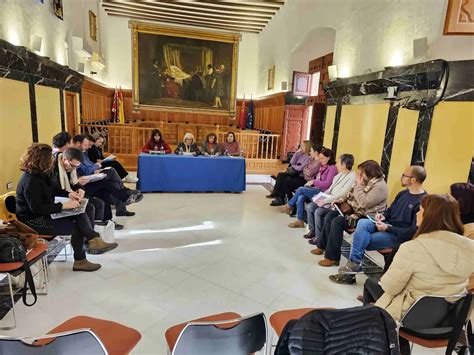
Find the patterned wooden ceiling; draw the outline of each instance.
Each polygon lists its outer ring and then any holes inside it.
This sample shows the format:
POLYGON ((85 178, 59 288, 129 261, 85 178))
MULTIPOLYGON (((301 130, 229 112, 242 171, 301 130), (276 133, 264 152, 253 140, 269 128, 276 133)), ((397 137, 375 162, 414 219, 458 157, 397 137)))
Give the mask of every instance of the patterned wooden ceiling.
POLYGON ((268 23, 284 4, 286 0, 158 0, 138 1, 116 0, 102 0, 102 5, 109 16, 127 17, 131 19, 152 21, 175 24, 209 28, 237 32, 260 33, 268 23))

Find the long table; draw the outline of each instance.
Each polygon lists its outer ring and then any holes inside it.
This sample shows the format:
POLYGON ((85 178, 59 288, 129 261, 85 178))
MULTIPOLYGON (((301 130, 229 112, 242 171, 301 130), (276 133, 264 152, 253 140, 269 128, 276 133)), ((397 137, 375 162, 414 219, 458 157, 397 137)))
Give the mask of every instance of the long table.
POLYGON ((218 157, 193 156, 177 155, 173 154, 165 155, 154 155, 141 153, 138 162, 138 189, 143 192, 240 192, 245 191, 246 181, 246 167, 244 158, 236 157, 226 157, 222 156, 218 157))

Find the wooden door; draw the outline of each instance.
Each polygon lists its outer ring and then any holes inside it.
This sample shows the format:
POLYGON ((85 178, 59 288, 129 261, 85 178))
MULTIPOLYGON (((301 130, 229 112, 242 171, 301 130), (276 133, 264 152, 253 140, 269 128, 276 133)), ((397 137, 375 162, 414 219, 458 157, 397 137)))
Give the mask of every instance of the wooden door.
POLYGON ((73 136, 77 134, 78 134, 77 125, 77 117, 76 94, 71 92, 66 91, 65 100, 66 127, 66 130, 73 136))
MULTIPOLYGON (((313 107, 312 114, 310 133, 310 140, 317 144, 323 144, 323 125, 326 109, 326 105, 322 103, 315 103, 313 107)), ((326 147, 331 148, 332 147, 326 147)))
POLYGON ((302 141, 306 139, 307 131, 307 107, 300 105, 285 105, 285 116, 283 136, 283 141, 281 155, 281 160, 286 160, 287 154, 289 152, 295 152, 298 146, 302 141))

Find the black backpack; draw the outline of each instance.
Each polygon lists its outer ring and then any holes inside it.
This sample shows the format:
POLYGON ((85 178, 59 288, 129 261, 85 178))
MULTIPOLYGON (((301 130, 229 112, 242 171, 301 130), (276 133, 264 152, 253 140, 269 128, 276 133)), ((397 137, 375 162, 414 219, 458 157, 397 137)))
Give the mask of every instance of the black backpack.
POLYGON ((22 295, 23 303, 27 306, 33 306, 37 300, 37 296, 33 276, 30 268, 30 264, 28 260, 27 261, 26 251, 20 239, 16 237, 8 235, 0 235, 0 263, 4 263, 19 262, 23 263, 23 269, 25 273, 25 283, 21 291, 22 295), (30 304, 27 303, 27 295, 28 288, 29 288, 33 296, 34 301, 30 304))

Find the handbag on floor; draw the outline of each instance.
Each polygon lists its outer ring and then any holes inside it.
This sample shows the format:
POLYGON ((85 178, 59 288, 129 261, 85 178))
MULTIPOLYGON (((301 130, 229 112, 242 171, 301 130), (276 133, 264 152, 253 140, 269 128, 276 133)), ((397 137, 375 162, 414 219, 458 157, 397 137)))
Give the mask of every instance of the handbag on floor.
MULTIPOLYGON (((37 300, 36 290, 32 273, 30 268, 30 264, 26 257, 27 251, 22 241, 19 237, 6 234, 0 234, 0 263, 6 263, 19 262, 23 263, 23 268, 25 276, 25 282, 21 291, 23 303, 27 306, 33 306, 37 300), (28 305, 27 299, 27 295, 28 287, 33 295, 33 302, 28 305)), ((36 245, 36 240, 33 244, 36 245)))
POLYGON ((108 243, 113 243, 115 240, 115 223, 110 220, 109 220, 106 225, 99 225, 95 224, 94 229, 97 233, 98 232, 103 240, 108 243))

